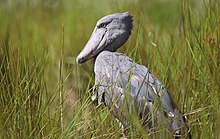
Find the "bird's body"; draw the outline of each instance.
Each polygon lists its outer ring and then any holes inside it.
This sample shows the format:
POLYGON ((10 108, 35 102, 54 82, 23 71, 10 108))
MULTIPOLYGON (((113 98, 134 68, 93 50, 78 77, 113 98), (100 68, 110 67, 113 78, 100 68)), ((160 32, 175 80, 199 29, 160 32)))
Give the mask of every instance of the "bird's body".
POLYGON ((170 128, 172 133, 177 137, 188 132, 184 117, 180 113, 174 104, 169 93, 164 86, 158 79, 153 76, 145 66, 137 64, 124 54, 116 52, 115 51, 125 43, 131 33, 132 25, 132 16, 127 12, 123 13, 119 13, 106 16, 99 20, 90 39, 83 50, 77 58, 77 63, 82 63, 92 58, 95 58, 94 68, 96 92, 94 92, 93 98, 97 98, 99 103, 103 102, 125 126, 129 125, 129 112, 132 111, 142 122, 142 124, 146 126, 148 132, 150 133, 152 129, 156 129, 163 130, 156 127, 161 127, 165 124, 167 128, 162 128, 166 130, 170 128))
POLYGON ((127 125, 129 108, 134 109, 136 114, 142 119, 144 123, 147 123, 146 127, 149 132, 152 128, 152 122, 157 122, 157 129, 161 123, 161 125, 165 123, 173 128, 177 136, 180 132, 179 124, 184 121, 173 120, 167 119, 166 115, 171 118, 175 119, 176 117, 177 119, 181 116, 178 111, 175 107, 168 92, 165 88, 163 84, 161 84, 159 80, 153 76, 145 66, 137 64, 124 54, 116 52, 104 51, 97 56, 95 61, 95 65, 94 69, 95 75, 95 85, 97 86, 97 90, 94 95, 98 99, 98 103, 104 102, 105 105, 111 109, 117 118, 125 125, 127 125), (153 104, 157 100, 158 102, 158 107, 154 107, 154 109, 158 111, 155 114, 157 118, 152 119, 149 112, 153 109, 153 104), (159 106, 163 107, 163 111, 159 111, 161 110, 159 106), (163 119, 162 123, 157 121, 163 119))
MULTIPOLYGON (((152 103, 156 97, 157 97, 161 96, 164 107, 164 108, 169 115, 172 116, 174 107, 171 99, 169 94, 162 84, 161 84, 159 80, 152 75, 145 66, 137 64, 138 63, 133 62, 130 58, 125 55, 121 53, 116 52, 102 51, 98 56, 95 61, 95 65, 94 69, 95 73, 95 84, 98 86, 105 86, 109 87, 109 89, 117 87, 118 89, 122 91, 122 97, 123 97, 125 90, 124 91, 125 88, 129 89, 129 96, 133 98, 134 100, 137 99, 143 99, 148 103, 152 103), (170 100, 168 102, 166 101, 164 100, 170 100)), ((121 91, 117 92, 116 90, 116 93, 112 93, 113 95, 118 93, 121 91)), ((98 91, 100 96, 102 91, 98 91)))

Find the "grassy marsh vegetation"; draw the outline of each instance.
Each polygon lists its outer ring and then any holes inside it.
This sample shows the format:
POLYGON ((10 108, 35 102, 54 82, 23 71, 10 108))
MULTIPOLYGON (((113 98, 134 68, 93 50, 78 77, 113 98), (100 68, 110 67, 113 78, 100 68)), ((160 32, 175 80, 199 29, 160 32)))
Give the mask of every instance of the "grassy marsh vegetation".
MULTIPOLYGON (((87 41, 97 20, 104 15, 115 12, 130 11, 134 17, 134 27, 132 35, 126 44, 119 51, 124 52, 138 62, 147 66, 153 74, 163 82, 170 92, 179 109, 188 116, 189 124, 192 131, 193 138, 220 138, 219 130, 220 124, 219 112, 220 90, 220 2, 213 0, 182 0, 178 1, 170 0, 138 0, 120 1, 112 0, 106 1, 68 0, 58 1, 46 0, 48 1, 22 0, 15 1, 9 0, 1 0, 0 5, 0 118, 0 134, 1 138, 119 138, 121 135, 121 131, 116 121, 110 113, 105 107, 93 105, 90 98, 91 94, 91 88, 94 82, 92 63, 91 61, 81 66, 76 65, 75 58, 87 41)), ((128 135, 128 138, 147 137, 138 127, 136 131, 131 129, 128 135)))

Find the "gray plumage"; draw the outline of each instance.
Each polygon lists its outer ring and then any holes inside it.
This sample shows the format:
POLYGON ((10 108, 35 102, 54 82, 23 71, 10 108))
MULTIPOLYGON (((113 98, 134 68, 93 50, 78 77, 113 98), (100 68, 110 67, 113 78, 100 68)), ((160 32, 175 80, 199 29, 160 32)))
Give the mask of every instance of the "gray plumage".
POLYGON ((98 21, 94 30, 89 40, 83 50, 78 56, 76 60, 79 64, 83 63, 92 58, 95 58, 94 70, 95 74, 95 80, 96 92, 94 92, 93 99, 97 98, 99 103, 104 102, 105 105, 111 109, 116 117, 126 126, 128 125, 128 111, 134 107, 135 113, 139 118, 143 120, 143 124, 147 127, 147 131, 150 133, 152 129, 166 124, 168 129, 170 127, 177 138, 182 134, 189 132, 185 123, 185 119, 174 105, 169 93, 164 86, 158 79, 153 76, 145 66, 137 64, 124 54, 115 51, 126 42, 131 33, 132 27, 132 17, 129 12, 118 13, 109 15, 102 18, 98 21))

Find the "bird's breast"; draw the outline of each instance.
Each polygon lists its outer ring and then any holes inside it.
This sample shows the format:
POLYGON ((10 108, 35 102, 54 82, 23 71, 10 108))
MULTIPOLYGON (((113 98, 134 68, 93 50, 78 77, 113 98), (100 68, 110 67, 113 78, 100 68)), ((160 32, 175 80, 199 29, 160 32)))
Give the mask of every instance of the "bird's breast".
POLYGON ((112 83, 118 77, 120 73, 124 73, 129 70, 130 65, 128 61, 127 60, 128 57, 123 54, 117 52, 103 51, 96 57, 94 68, 95 76, 96 83, 101 82, 112 83))

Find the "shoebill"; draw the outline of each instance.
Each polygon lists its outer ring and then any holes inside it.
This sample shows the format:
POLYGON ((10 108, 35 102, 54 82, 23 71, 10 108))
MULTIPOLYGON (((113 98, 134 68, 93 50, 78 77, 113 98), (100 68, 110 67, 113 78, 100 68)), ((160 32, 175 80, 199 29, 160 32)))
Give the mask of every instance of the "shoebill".
POLYGON ((102 102, 111 110, 115 116, 125 127, 129 126, 131 114, 138 117, 138 119, 143 126, 149 134, 149 135, 155 132, 164 132, 176 138, 189 136, 187 137, 191 138, 185 119, 174 104, 169 93, 164 86, 144 65, 140 65, 136 63, 130 58, 124 54, 117 52, 117 49, 121 47, 127 40, 131 34, 133 23, 132 15, 128 12, 124 12, 122 13, 116 13, 105 16, 98 21, 89 40, 76 59, 77 64, 81 64, 91 59, 94 59, 95 84, 96 90, 92 98, 97 98, 99 104, 102 102))

